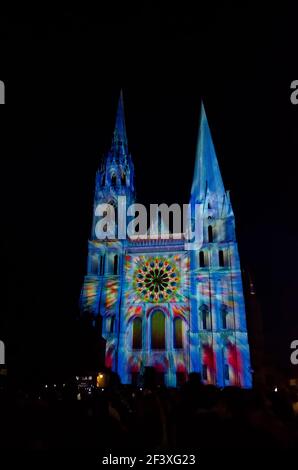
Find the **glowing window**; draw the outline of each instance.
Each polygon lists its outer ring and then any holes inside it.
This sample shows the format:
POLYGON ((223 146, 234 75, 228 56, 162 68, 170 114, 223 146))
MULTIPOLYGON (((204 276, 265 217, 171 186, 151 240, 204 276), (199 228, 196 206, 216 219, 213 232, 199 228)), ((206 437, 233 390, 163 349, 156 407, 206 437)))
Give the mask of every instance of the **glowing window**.
POLYGON ((133 321, 133 337, 132 348, 135 349, 141 349, 142 347, 142 319, 140 318, 135 318, 133 321))
POLYGON ((175 264, 163 258, 149 258, 146 262, 139 265, 135 272, 135 286, 138 294, 143 300, 151 302, 162 302, 167 301, 176 295, 180 282, 180 278, 178 270, 175 264))
POLYGON ((164 313, 160 310, 156 310, 152 315, 151 322, 151 348, 153 349, 164 350, 165 348, 165 317, 164 313))
POLYGON ((183 338, 182 327, 183 327, 181 318, 175 318, 174 321, 174 329, 173 327, 174 335, 174 348, 179 349, 183 348, 183 338))

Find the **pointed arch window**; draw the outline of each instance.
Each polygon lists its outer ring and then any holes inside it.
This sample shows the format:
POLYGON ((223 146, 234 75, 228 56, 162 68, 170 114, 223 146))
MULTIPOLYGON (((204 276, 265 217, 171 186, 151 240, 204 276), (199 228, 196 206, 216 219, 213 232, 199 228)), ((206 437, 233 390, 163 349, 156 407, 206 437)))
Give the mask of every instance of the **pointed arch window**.
POLYGON ((156 310, 152 315, 151 320, 151 348, 153 349, 164 350, 165 348, 165 317, 164 313, 160 310, 156 310))
POLYGON ((210 329, 210 318, 209 309, 207 305, 203 304, 204 305, 201 305, 199 309, 201 314, 201 321, 202 329, 204 330, 206 330, 210 329))
POLYGON ((211 243, 213 242, 213 229, 211 225, 209 225, 208 228, 208 242, 211 243))
POLYGON ((205 256, 204 251, 201 250, 199 253, 199 263, 200 267, 205 267, 205 256))
POLYGON ((142 319, 138 317, 133 320, 133 333, 132 348, 135 349, 141 349, 142 347, 142 319))
POLYGON ((161 212, 158 212, 158 229, 157 227, 158 233, 158 237, 160 237, 162 233, 163 227, 163 221, 161 212))
POLYGON ((225 265, 224 252, 223 250, 219 250, 218 254, 219 260, 219 265, 220 267, 224 267, 225 265))
POLYGON ((116 180, 117 182, 116 176, 114 173, 111 178, 111 186, 114 187, 116 186, 116 180))
POLYGON ((227 329, 227 321, 228 309, 226 305, 222 305, 221 308, 221 321, 222 327, 223 329, 227 329))
POLYGON ((174 342, 174 347, 175 349, 179 349, 183 348, 183 328, 182 319, 178 317, 174 319, 173 329, 174 339, 173 344, 174 342))
POLYGON ((104 274, 104 257, 102 254, 100 257, 100 275, 104 274))
POLYGON ((123 186, 126 186, 126 175, 124 172, 121 177, 121 182, 123 186))
POLYGON ((115 255, 114 258, 113 270, 113 274, 116 275, 118 274, 118 255, 115 255))

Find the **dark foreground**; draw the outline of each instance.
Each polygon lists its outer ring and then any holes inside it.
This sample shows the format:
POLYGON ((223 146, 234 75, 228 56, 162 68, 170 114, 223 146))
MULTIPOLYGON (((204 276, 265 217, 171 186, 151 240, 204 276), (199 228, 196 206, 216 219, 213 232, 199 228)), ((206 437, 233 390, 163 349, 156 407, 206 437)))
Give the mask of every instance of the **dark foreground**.
POLYGON ((0 444, 1 452, 21 451, 62 451, 105 454, 115 451, 128 455, 134 451, 162 453, 166 449, 174 449, 176 454, 181 449, 188 449, 193 452, 201 452, 207 449, 220 449, 222 457, 230 455, 236 449, 298 449, 298 420, 293 411, 292 404, 287 394, 282 391, 262 393, 254 390, 244 390, 232 387, 221 390, 214 387, 201 385, 199 378, 194 376, 180 390, 157 387, 152 383, 146 383, 140 388, 122 386, 115 377, 104 390, 98 389, 78 400, 76 388, 67 385, 62 388, 48 388, 35 394, 26 392, 2 392, 0 405, 1 427, 0 444))

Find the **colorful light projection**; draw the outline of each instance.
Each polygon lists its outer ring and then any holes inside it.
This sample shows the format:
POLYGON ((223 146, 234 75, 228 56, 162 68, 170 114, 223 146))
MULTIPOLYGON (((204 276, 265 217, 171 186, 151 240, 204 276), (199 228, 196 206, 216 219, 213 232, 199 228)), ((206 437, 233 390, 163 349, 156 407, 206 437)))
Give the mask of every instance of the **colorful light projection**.
POLYGON ((226 346, 227 352, 227 363, 230 367, 228 368, 232 375, 229 379, 232 384, 236 385, 240 385, 240 377, 242 374, 242 357, 239 348, 233 343, 229 341, 228 342, 226 346))
POLYGON ((85 280, 81 295, 81 307, 83 311, 96 313, 98 306, 97 308, 99 298, 100 284, 99 279, 97 278, 88 277, 85 280))
POLYGON ((120 329, 124 334, 120 334, 120 372, 125 381, 128 381, 130 376, 134 383, 137 381, 136 374, 141 374, 145 366, 153 366, 160 375, 160 380, 162 381, 161 375, 164 374, 164 381, 169 386, 174 386, 177 382, 177 375, 179 372, 179 383, 186 379, 189 368, 189 335, 188 337, 190 308, 189 304, 165 302, 161 303, 149 302, 145 301, 140 304, 133 304, 128 307, 125 302, 123 309, 125 314, 122 318, 120 329))
POLYGON ((109 336, 106 341, 106 347, 105 362, 105 366, 109 369, 113 369, 113 368, 115 365, 115 359, 116 343, 117 345, 116 339, 115 337, 109 336))
POLYGON ((226 383, 237 386, 241 386, 244 377, 247 379, 248 374, 250 374, 250 370, 245 370, 244 364, 246 363, 248 354, 245 335, 242 333, 234 333, 236 332, 228 334, 221 334, 221 340, 222 352, 224 372, 224 379, 226 383))
POLYGON ((140 264, 138 268, 136 269, 134 277, 134 287, 140 298, 145 301, 156 302, 161 302, 168 301, 175 296, 180 284, 180 277, 175 263, 163 258, 148 258, 144 264, 140 264))
POLYGON ((126 300, 128 304, 144 302, 152 303, 177 302, 187 302, 187 291, 189 284, 188 272, 189 264, 188 256, 182 255, 171 254, 167 256, 148 256, 144 255, 136 256, 126 256, 126 262, 125 266, 126 276, 126 300))
POLYGON ((166 346, 165 337, 165 316, 162 310, 154 310, 151 321, 151 349, 156 350, 164 350, 166 346))
POLYGON ((251 372, 249 368, 245 368, 244 364, 249 364, 249 352, 247 348, 247 337, 245 332, 238 332, 231 330, 220 332, 214 330, 207 332, 200 332, 200 350, 201 372, 204 383, 215 384, 219 384, 233 386, 242 386, 250 382, 250 376, 251 372))
POLYGON ((118 299, 119 287, 119 282, 118 280, 110 279, 111 280, 107 280, 106 285, 105 283, 104 294, 105 303, 104 305, 106 310, 108 310, 112 309, 115 305, 118 299))
MULTIPOLYGON (((103 335, 106 340, 106 366, 118 372, 123 383, 140 383, 136 378, 148 366, 154 366, 168 387, 181 384, 190 372, 200 372, 204 382, 221 386, 236 385, 251 387, 252 382, 240 264, 235 231, 235 222, 229 194, 224 187, 205 111, 202 105, 198 142, 190 203, 200 229, 197 250, 162 240, 148 240, 138 244, 132 240, 98 241, 94 235, 97 218, 93 220, 92 239, 89 243, 89 256, 88 271, 82 293, 82 311, 103 316, 103 335), (193 206, 199 206, 196 213, 193 206)), ((113 143, 96 177, 95 208, 99 203, 117 200, 117 196, 126 195, 128 203, 135 202, 133 164, 127 146, 122 97, 120 97, 113 143)))

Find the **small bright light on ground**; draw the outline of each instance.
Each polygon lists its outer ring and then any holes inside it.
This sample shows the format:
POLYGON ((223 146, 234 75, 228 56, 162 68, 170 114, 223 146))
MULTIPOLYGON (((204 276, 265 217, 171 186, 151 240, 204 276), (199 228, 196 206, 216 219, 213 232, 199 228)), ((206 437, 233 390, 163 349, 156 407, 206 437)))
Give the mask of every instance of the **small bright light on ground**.
POLYGON ((48 385, 46 383, 45 388, 48 388, 48 385))
POLYGON ((276 386, 274 389, 274 392, 277 392, 278 390, 278 388, 276 386))
POLYGON ((100 374, 99 377, 101 380, 103 378, 103 374, 100 374))
POLYGON ((140 388, 140 392, 141 391, 144 389, 140 388))

